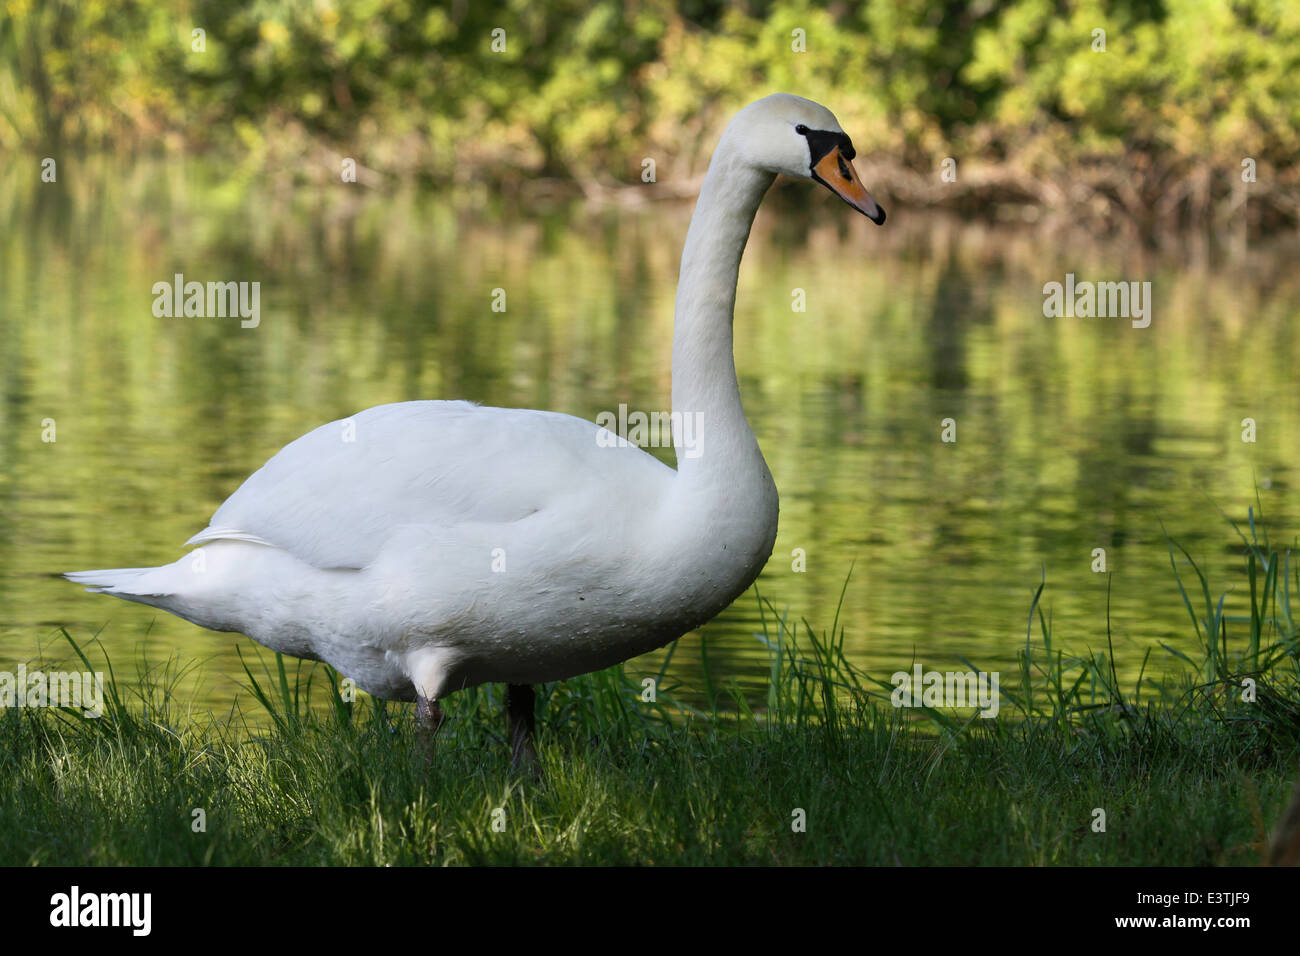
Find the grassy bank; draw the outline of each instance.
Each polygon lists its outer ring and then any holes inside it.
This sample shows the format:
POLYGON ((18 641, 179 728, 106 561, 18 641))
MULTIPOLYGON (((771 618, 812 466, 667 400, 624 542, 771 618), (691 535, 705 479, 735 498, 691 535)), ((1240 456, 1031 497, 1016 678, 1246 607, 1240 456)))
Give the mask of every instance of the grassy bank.
MULTIPOLYGON (((654 701, 619 668, 543 688, 538 701, 542 781, 510 771, 497 686, 455 694, 432 755, 420 742, 408 707, 342 702, 332 672, 271 658, 247 661, 253 711, 196 718, 170 691, 179 676, 173 668, 144 673, 130 692, 110 680, 103 717, 88 720, 72 710, 8 709, 0 712, 0 864, 452 864, 463 863, 1056 864, 1254 864, 1264 859, 1269 831, 1287 804, 1300 755, 1299 629, 1290 602, 1300 591, 1300 566, 1257 539, 1253 526, 1244 540, 1250 611, 1238 615, 1172 542, 1170 586, 1182 587, 1202 651, 1199 657, 1153 649, 1181 669, 1120 688, 1105 650, 1074 657, 1054 646, 1044 588, 1035 591, 1018 675, 1003 674, 1001 714, 984 720, 971 711, 894 709, 888 681, 863 674, 842 655, 843 626, 836 615, 820 630, 765 609, 764 635, 772 663, 766 698, 756 700, 709 681, 698 707, 680 701, 666 660, 654 701)), ((85 667, 101 671, 96 649, 78 650, 85 667)))

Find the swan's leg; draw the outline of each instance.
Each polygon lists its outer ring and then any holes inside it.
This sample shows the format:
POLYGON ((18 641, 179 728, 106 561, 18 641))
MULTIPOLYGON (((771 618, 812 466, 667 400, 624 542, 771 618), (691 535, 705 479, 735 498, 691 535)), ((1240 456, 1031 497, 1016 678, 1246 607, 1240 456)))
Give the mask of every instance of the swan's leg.
POLYGON ((407 665, 416 693, 416 711, 417 729, 425 747, 427 759, 432 759, 434 739, 445 718, 438 700, 450 692, 447 682, 448 672, 448 660, 446 651, 439 648, 422 648, 408 656, 407 665))
POLYGON ((417 696, 416 717, 423 732, 431 736, 435 735, 442 724, 445 716, 438 700, 417 696))
POLYGON ((510 684, 507 688, 508 733, 512 749, 512 768, 526 767, 536 772, 538 768, 537 756, 533 741, 535 729, 535 694, 531 686, 510 684))
POLYGON ((416 713, 417 733, 426 763, 431 763, 434 755, 436 735, 444 720, 444 714, 438 700, 418 695, 416 705, 416 713))

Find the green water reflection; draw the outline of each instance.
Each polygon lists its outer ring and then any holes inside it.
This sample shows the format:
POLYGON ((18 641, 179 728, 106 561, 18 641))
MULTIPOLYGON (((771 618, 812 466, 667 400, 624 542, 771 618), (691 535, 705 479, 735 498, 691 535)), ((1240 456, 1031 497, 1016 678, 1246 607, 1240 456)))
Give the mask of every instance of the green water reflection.
MULTIPOLYGON (((1111 613, 1121 676, 1130 687, 1144 653, 1159 640, 1190 649, 1195 641, 1171 575, 1160 522, 1226 586, 1244 581, 1230 529, 1217 509, 1242 520, 1259 484, 1269 528, 1287 542, 1300 526, 1291 462, 1300 454, 1296 250, 1275 245, 1230 252, 1193 243, 1168 254, 1090 242, 1083 233, 1023 231, 899 214, 880 230, 820 194, 790 186, 761 210, 742 272, 736 319, 736 358, 747 410, 782 494, 780 537, 758 587, 778 607, 827 627, 852 564, 842 615, 852 658, 881 678, 916 661, 946 669, 960 657, 1006 672, 1024 641, 1029 597, 1044 567, 1057 640, 1075 651, 1105 647, 1106 575, 1092 573, 1093 549, 1104 548, 1113 576, 1111 613), (1155 303, 1150 329, 1133 329, 1125 319, 1044 319, 1041 286, 1072 271, 1082 278, 1151 280, 1155 303), (1258 442, 1240 440, 1245 417, 1257 421, 1258 442), (956 420, 957 442, 939 440, 944 418, 956 420), (792 312, 793 289, 805 290, 806 312, 792 312), (806 572, 793 571, 796 548, 806 553, 806 572)), ((233 635, 213 634, 151 609, 90 596, 51 575, 60 570, 168 563, 247 474, 302 431, 377 403, 435 397, 554 409, 590 418, 619 406, 659 410, 667 403, 675 271, 690 208, 666 204, 612 212, 576 205, 525 213, 512 204, 472 212, 447 195, 222 182, 221 170, 190 163, 126 169, 64 163, 55 186, 14 162, 0 180, 0 670, 57 648, 57 627, 101 636, 119 666, 176 652, 204 663, 201 708, 226 709, 242 677, 233 635), (260 281, 261 325, 242 330, 237 319, 154 318, 152 285, 179 272, 191 279, 260 281), (492 312, 492 289, 506 289, 507 312, 492 312), (57 442, 42 441, 45 419, 55 420, 57 442)), ((765 667, 752 591, 707 628, 714 673, 758 681, 765 667)), ((679 678, 698 685, 698 635, 690 637, 672 665, 679 678)), ((612 498, 597 507, 636 508, 637 502, 612 498)))

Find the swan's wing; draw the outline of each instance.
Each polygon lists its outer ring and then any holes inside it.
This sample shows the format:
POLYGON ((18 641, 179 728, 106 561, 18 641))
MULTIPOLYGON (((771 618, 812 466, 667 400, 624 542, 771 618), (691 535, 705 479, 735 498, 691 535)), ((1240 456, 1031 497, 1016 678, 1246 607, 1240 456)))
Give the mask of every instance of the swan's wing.
POLYGON ((380 406, 319 427, 287 445, 256 472, 216 511, 208 528, 186 543, 230 539, 272 544, 319 568, 363 568, 375 560, 387 540, 398 530, 413 525, 499 524, 517 521, 574 496, 606 494, 612 486, 633 495, 659 490, 673 471, 633 445, 608 446, 610 434, 591 422, 558 413, 485 407, 463 402, 423 401, 380 406))

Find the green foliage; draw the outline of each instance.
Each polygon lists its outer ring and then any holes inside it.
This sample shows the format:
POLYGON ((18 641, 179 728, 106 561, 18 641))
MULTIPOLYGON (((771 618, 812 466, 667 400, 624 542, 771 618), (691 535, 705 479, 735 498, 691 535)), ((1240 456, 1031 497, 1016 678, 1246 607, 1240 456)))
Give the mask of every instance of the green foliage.
POLYGON ((1048 203, 1097 198, 1136 217, 1204 216, 1211 202, 1233 192, 1247 157, 1258 164, 1257 196, 1293 195, 1300 133, 1300 8, 1286 0, 1166 0, 1015 0, 1007 3, 886 0, 831 6, 800 0, 731 5, 663 0, 511 0, 503 5, 411 0, 182 0, 176 3, 6 0, 0 20, 0 149, 50 149, 69 143, 105 148, 156 143, 215 149, 261 167, 288 158, 323 160, 319 148, 356 157, 367 168, 446 181, 546 176, 606 184, 635 181, 642 156, 656 156, 666 176, 699 173, 721 125, 736 108, 766 92, 784 88, 832 104, 861 149, 930 176, 947 155, 974 165, 1005 164, 1015 194, 1048 203), (504 49, 493 50, 493 31, 503 30, 504 49), (194 50, 195 29, 204 30, 204 49, 194 50))

